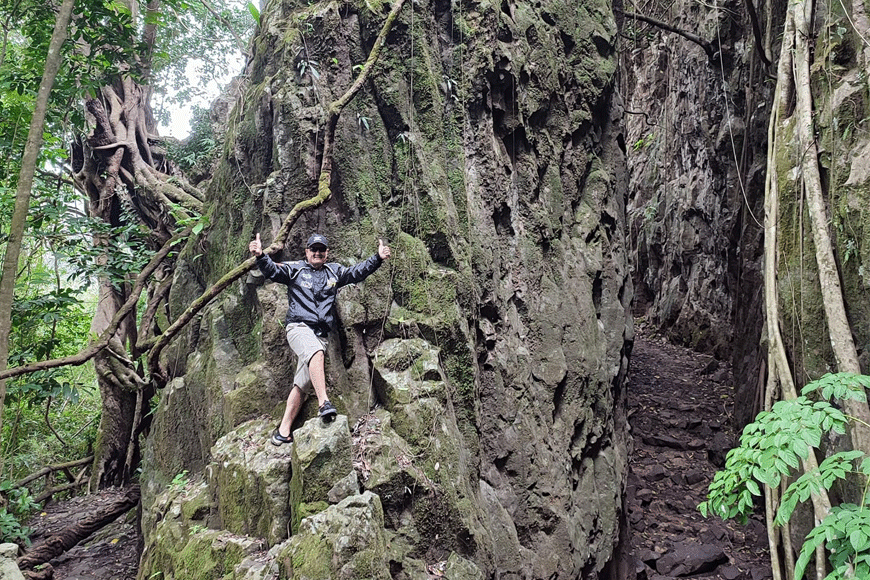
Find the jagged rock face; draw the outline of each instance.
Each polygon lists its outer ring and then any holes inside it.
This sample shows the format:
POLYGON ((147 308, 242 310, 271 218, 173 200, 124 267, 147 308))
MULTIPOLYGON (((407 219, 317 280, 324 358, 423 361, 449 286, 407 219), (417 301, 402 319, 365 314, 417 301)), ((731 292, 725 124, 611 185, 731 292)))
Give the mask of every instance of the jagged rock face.
MULTIPOLYGON (((551 0, 537 3, 408 3, 391 30, 373 78, 342 114, 337 128, 332 200, 298 221, 282 258, 299 259, 302 242, 314 229, 330 236, 331 259, 350 264, 374 253, 378 236, 389 239, 394 257, 362 285, 339 292, 339 326, 327 348, 329 395, 353 430, 360 487, 378 501, 364 500, 372 539, 390 538, 390 552, 369 553, 367 561, 394 578, 426 578, 428 565, 454 570, 456 577, 545 578, 606 576, 617 544, 627 447, 623 386, 633 329, 629 311, 632 292, 624 234, 625 160, 619 144, 619 116, 611 98, 615 68, 615 23, 608 3, 589 0, 580 5, 551 0)), ((388 4, 297 3, 287 0, 265 6, 248 69, 249 83, 229 120, 224 158, 211 185, 211 231, 188 249, 171 301, 176 311, 247 254, 247 241, 258 231, 267 244, 292 206, 315 195, 322 112, 350 85, 388 11, 388 4)), ((213 443, 244 424, 250 442, 251 419, 280 416, 295 366, 283 335, 284 291, 255 274, 227 291, 165 356, 178 377, 163 394, 147 451, 143 489, 144 507, 159 505, 172 478, 183 469, 199 472, 215 462, 213 443)), ((293 454, 290 527, 300 534, 352 518, 340 510, 361 504, 345 459, 333 466, 336 486, 317 481, 322 502, 305 495, 305 466, 293 454)), ((193 525, 220 528, 222 512, 217 476, 209 479, 210 511, 193 525)), ((270 551, 275 559, 284 548, 310 552, 334 548, 294 535, 270 551)), ((255 529, 275 530, 265 518, 235 523, 234 530, 255 529)), ((149 542, 152 561, 180 544, 149 542)), ((260 568, 249 559, 235 573, 254 579, 260 568)), ((362 563, 351 554, 345 563, 353 570, 362 563)))
POLYGON ((733 15, 748 19, 742 5, 718 4, 718 9, 678 1, 658 18, 723 48, 712 62, 702 48, 683 37, 626 18, 621 25, 628 38, 622 81, 626 104, 626 136, 630 173, 628 212, 632 242, 637 314, 677 343, 733 361, 738 393, 738 411, 744 423, 752 414, 762 355, 758 348, 763 320, 761 266, 764 175, 767 121, 771 95, 769 83, 759 82, 764 70, 759 64, 748 21, 737 21, 733 15))
MULTIPOLYGON (((725 17, 717 23, 713 9, 676 2, 665 20, 710 41, 722 39, 722 61, 711 63, 699 47, 678 36, 654 30, 651 35, 627 18, 622 31, 638 35, 623 77, 627 110, 647 113, 626 115, 626 131, 631 182, 628 211, 633 241, 638 313, 678 342, 732 359, 735 376, 737 422, 745 425, 760 409, 759 385, 764 383, 766 342, 763 332, 761 253, 767 134, 773 84, 758 76, 775 69, 762 66, 749 24, 725 17)), ((864 370, 870 369, 870 334, 867 289, 870 284, 870 252, 866 243, 870 198, 867 194, 870 174, 867 169, 868 139, 862 125, 867 107, 855 38, 839 34, 820 34, 814 52, 812 88, 823 181, 827 189, 829 218, 849 320, 864 370)), ((794 375, 799 384, 837 367, 828 336, 808 215, 800 191, 798 160, 803 156, 794 134, 794 119, 790 104, 776 126, 780 138, 776 152, 780 202, 777 277, 780 324, 794 375)), ((851 23, 823 8, 826 25, 833 30, 850 29, 851 23)), ((780 28, 785 7, 773 5, 772 39, 780 28)), ((779 45, 765 47, 769 59, 777 61, 779 45)), ((735 7, 731 14, 745 14, 745 9, 735 7)))

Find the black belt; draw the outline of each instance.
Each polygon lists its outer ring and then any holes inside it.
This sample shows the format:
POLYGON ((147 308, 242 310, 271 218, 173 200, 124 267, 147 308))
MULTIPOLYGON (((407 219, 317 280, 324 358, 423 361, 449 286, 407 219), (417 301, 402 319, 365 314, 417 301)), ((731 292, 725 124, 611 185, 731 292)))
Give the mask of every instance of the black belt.
POLYGON ((316 336, 326 338, 330 330, 330 327, 327 323, 323 322, 312 323, 312 322, 296 320, 291 320, 287 323, 302 323, 309 327, 313 331, 316 336))

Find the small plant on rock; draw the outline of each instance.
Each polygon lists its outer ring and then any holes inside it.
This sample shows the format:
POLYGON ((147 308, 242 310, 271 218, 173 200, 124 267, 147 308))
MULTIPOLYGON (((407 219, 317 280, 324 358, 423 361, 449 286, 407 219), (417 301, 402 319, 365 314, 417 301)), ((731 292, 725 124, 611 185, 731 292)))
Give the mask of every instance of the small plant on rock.
POLYGON ((179 492, 183 490, 187 485, 189 481, 188 470, 184 470, 177 474, 176 474, 170 483, 170 487, 179 492))
MULTIPOLYGON (((803 460, 820 449, 822 440, 829 434, 845 434, 850 422, 856 420, 843 412, 830 401, 852 399, 866 402, 865 388, 870 388, 870 376, 839 373, 828 374, 804 387, 798 398, 776 402, 770 411, 762 412, 743 430, 739 446, 728 453, 724 470, 717 473, 709 487, 708 500, 699 506, 701 513, 745 521, 753 509, 754 497, 763 495, 759 483, 776 489, 784 478, 789 479, 798 474, 803 460)), ((832 570, 824 579, 870 578, 870 499, 867 494, 870 483, 870 457, 858 449, 833 453, 814 469, 809 469, 787 486, 775 515, 774 524, 780 526, 787 524, 799 502, 804 502, 814 495, 826 494, 838 480, 855 479, 861 483, 861 494, 855 503, 842 503, 832 507, 827 515, 807 536, 795 565, 794 578, 800 580, 818 547, 823 545, 832 570)))

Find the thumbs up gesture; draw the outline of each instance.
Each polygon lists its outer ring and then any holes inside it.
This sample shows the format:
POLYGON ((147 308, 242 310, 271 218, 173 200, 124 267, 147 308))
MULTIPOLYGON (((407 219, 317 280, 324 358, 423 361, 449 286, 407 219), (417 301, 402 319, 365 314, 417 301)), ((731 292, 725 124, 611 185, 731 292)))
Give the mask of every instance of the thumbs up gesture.
POLYGON ((391 255, 391 250, 389 246, 384 243, 384 240, 379 238, 378 254, 382 260, 387 260, 391 255))
POLYGON ((255 239, 249 243, 249 250, 251 254, 258 257, 262 255, 262 246, 259 233, 257 233, 255 239))

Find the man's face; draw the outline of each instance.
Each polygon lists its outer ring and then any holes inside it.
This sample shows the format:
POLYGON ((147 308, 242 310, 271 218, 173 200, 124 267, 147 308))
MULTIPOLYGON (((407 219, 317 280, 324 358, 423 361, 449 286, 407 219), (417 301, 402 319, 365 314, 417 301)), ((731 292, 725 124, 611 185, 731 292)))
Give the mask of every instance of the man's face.
POLYGON ((306 258, 313 268, 318 269, 323 266, 326 262, 328 254, 328 248, 321 244, 314 244, 310 247, 306 248, 306 258))

